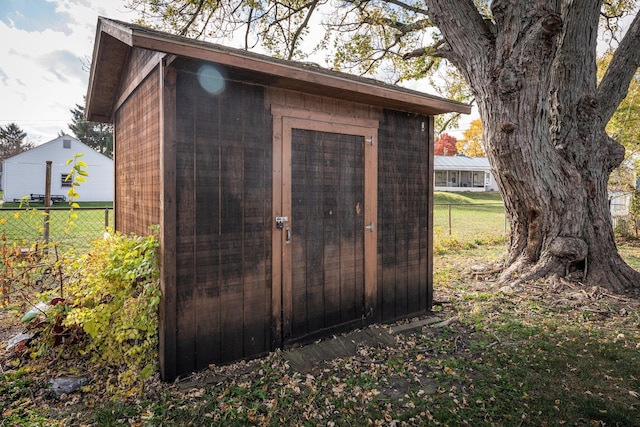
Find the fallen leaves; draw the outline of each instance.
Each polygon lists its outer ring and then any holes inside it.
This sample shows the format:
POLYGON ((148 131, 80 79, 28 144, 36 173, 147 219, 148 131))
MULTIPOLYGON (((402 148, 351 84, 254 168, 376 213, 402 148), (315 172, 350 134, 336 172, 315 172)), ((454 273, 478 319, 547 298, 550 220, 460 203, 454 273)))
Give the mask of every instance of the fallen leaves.
MULTIPOLYGON (((434 307, 441 319, 446 319, 438 328, 426 321, 416 330, 403 328, 393 335, 396 346, 358 345, 353 355, 322 362, 309 371, 299 372, 291 368, 279 351, 260 359, 222 366, 214 365, 172 384, 161 383, 156 375, 145 382, 144 389, 124 396, 123 402, 109 403, 109 394, 100 388, 112 372, 97 372, 92 378, 92 387, 57 400, 46 394, 46 386, 37 379, 46 377, 52 370, 71 367, 51 365, 29 374, 30 384, 22 384, 15 374, 26 361, 18 359, 18 367, 2 366, 10 374, 0 385, 0 404, 5 419, 34 420, 39 416, 51 424, 64 423, 72 419, 87 424, 123 422, 132 425, 190 424, 195 425, 440 425, 536 425, 578 422, 581 402, 593 410, 583 424, 607 420, 608 425, 627 418, 615 410, 621 408, 633 415, 638 405, 637 378, 619 371, 618 358, 637 353, 640 302, 625 297, 611 298, 596 289, 579 289, 576 285, 559 283, 554 288, 535 283, 525 294, 491 294, 482 282, 436 287, 437 299, 449 301, 446 305, 434 307)), ((628 361, 630 371, 640 366, 637 359, 628 361)))

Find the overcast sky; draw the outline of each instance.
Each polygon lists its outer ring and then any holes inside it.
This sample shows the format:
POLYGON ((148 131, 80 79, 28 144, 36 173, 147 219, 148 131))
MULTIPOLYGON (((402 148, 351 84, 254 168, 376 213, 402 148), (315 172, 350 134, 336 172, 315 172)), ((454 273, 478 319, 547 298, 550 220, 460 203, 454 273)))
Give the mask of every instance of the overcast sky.
POLYGON ((136 15, 124 7, 124 0, 0 0, 0 126, 14 122, 27 133, 27 139, 37 145, 55 138, 60 131, 72 134, 67 126, 72 117, 70 110, 77 104, 82 104, 86 94, 89 74, 88 67, 93 49, 97 19, 99 15, 127 21, 135 21, 136 15))

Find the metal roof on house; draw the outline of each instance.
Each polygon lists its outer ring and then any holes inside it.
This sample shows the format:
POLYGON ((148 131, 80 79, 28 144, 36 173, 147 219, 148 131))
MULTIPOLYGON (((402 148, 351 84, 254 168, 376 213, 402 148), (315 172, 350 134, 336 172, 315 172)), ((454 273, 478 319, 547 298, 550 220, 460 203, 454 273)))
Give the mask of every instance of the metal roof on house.
POLYGON ((435 115, 449 112, 470 113, 472 106, 421 92, 370 79, 325 69, 319 66, 284 60, 198 40, 182 37, 148 28, 99 16, 86 102, 87 119, 91 121, 110 121, 119 101, 117 97, 122 84, 122 76, 133 49, 138 48, 158 52, 165 55, 203 60, 227 66, 234 70, 236 78, 250 79, 266 85, 321 95, 330 94, 332 98, 376 105, 384 108, 429 115, 435 115))
POLYGON ((457 170, 480 171, 489 171, 491 167, 487 157, 470 157, 463 155, 457 155, 453 156, 434 156, 434 170, 457 170))

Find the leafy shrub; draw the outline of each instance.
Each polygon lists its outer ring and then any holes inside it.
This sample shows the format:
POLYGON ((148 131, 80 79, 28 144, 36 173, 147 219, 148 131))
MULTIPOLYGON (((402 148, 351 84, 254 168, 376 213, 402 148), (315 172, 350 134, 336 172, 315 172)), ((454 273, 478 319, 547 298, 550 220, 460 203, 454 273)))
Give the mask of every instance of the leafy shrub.
POLYGON ((9 264, 7 259, 2 259, 5 264, 5 271, 14 264, 20 267, 20 271, 9 276, 0 276, 6 282, 19 276, 22 280, 18 284, 24 299, 32 309, 22 319, 36 336, 30 346, 32 359, 63 354, 67 359, 71 356, 79 356, 77 362, 90 362, 92 371, 106 370, 111 375, 117 372, 117 381, 109 381, 110 392, 121 390, 136 391, 141 387, 142 382, 157 370, 158 320, 158 306, 160 301, 159 274, 156 250, 158 243, 154 236, 140 237, 115 233, 93 241, 87 252, 77 256, 69 252, 53 259, 45 253, 9 264), (33 283, 37 277, 32 273, 47 268, 42 276, 52 276, 58 286, 36 295, 33 283))
POLYGON ((94 241, 88 252, 78 257, 71 257, 65 266, 67 275, 66 302, 64 308, 57 311, 63 317, 62 325, 70 329, 81 328, 88 338, 79 344, 79 352, 90 356, 92 362, 106 367, 119 368, 118 382, 120 386, 133 386, 140 380, 148 378, 157 369, 158 321, 157 309, 160 301, 159 274, 156 250, 158 243, 154 236, 140 237, 116 233, 94 241))

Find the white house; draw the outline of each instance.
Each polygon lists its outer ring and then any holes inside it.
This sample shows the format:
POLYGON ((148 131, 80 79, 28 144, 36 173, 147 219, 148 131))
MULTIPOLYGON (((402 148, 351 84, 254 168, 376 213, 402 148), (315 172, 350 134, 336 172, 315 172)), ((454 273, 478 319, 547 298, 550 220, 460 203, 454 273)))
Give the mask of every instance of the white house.
POLYGON ((9 158, 3 162, 2 175, 2 186, 5 201, 11 201, 32 195, 44 195, 46 180, 46 161, 52 161, 51 174, 51 191, 52 199, 56 200, 53 196, 62 196, 66 198, 72 182, 65 179, 73 166, 65 164, 77 154, 84 154, 80 159, 88 165, 86 170, 89 175, 83 183, 75 190, 80 194, 79 202, 88 201, 112 201, 114 194, 114 165, 113 160, 94 150, 77 139, 67 135, 62 135, 53 140, 9 158))
POLYGON ((434 191, 461 192, 497 191, 497 184, 491 172, 491 168, 487 157, 470 157, 463 155, 457 155, 455 156, 434 156, 434 191))

